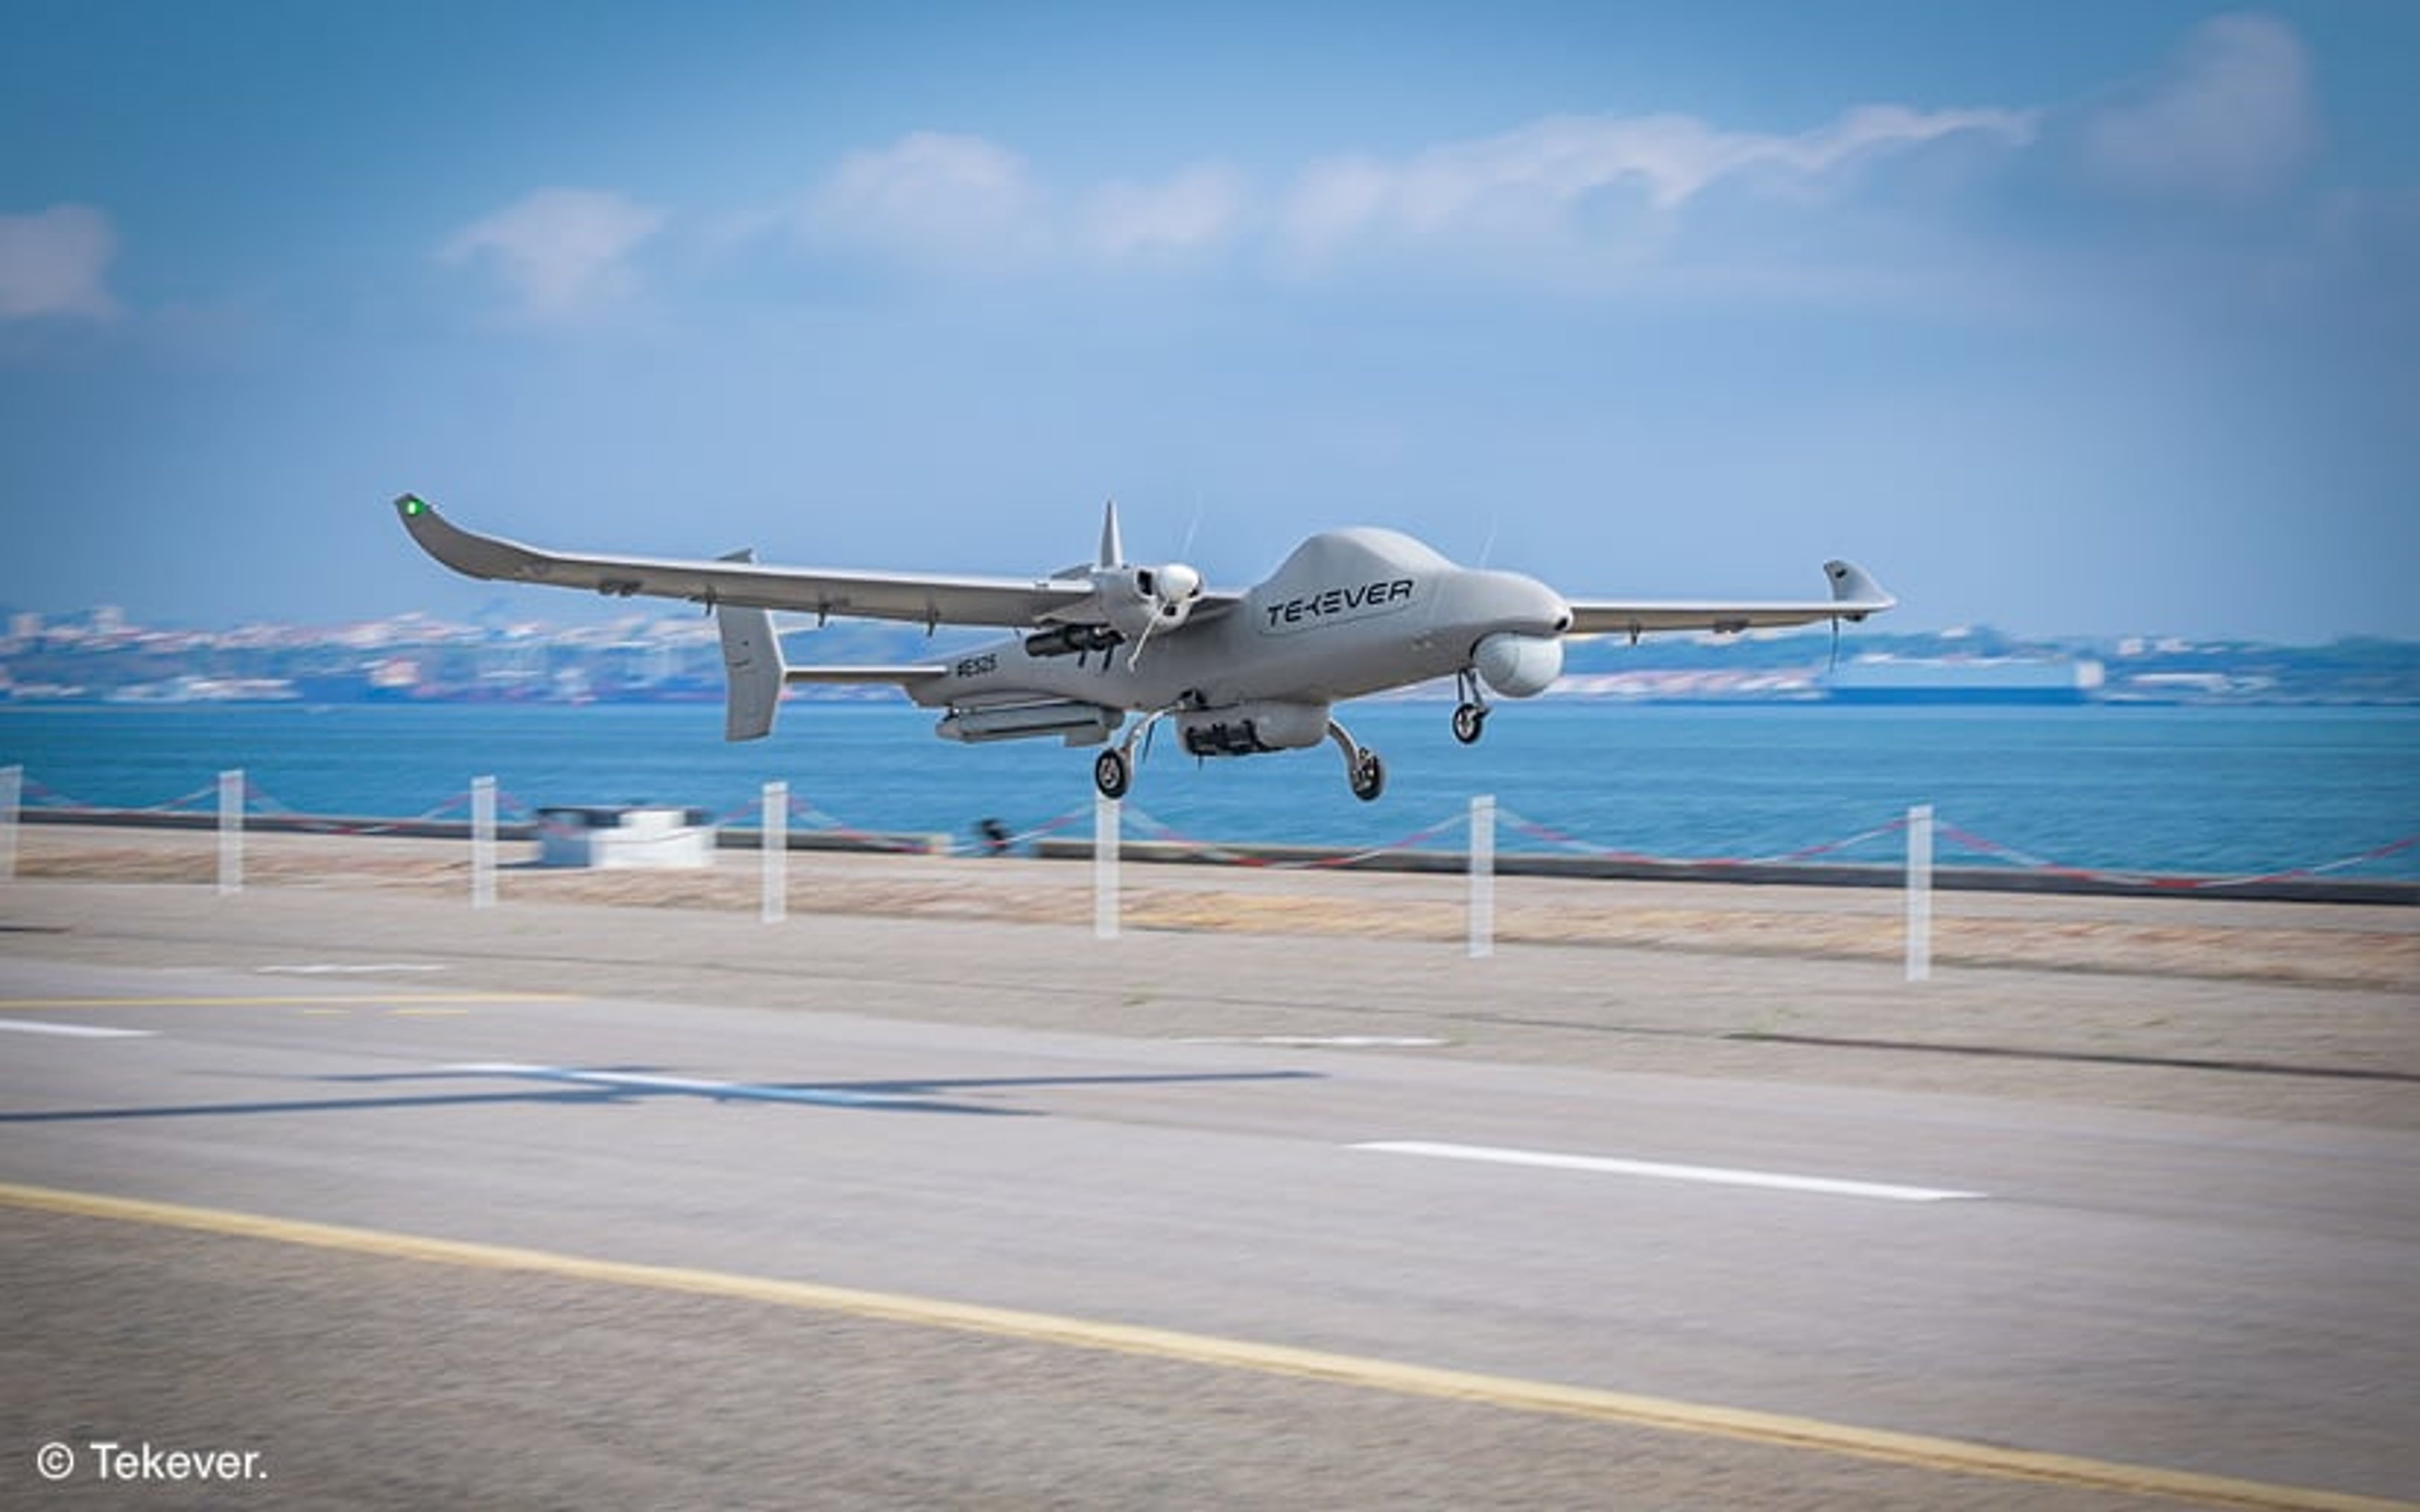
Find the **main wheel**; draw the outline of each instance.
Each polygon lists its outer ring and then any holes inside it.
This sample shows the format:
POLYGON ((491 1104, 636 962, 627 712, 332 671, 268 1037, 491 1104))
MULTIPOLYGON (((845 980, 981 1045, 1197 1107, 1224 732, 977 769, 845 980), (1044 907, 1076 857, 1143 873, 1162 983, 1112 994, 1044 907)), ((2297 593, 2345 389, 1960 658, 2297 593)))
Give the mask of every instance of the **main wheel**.
POLYGON ((1465 745, 1476 744, 1483 733, 1487 710, 1481 705, 1471 702, 1462 702, 1454 711, 1451 721, 1453 733, 1457 741, 1465 745))
POLYGON ((1350 779, 1351 790, 1356 797, 1366 802, 1374 800, 1383 793, 1385 779, 1384 764, 1377 753, 1365 748, 1358 753, 1350 779))
POLYGON ((1096 758, 1094 768, 1094 784, 1102 796, 1114 800, 1123 798, 1130 787, 1132 772, 1130 760, 1122 748, 1112 747, 1102 751, 1096 758))

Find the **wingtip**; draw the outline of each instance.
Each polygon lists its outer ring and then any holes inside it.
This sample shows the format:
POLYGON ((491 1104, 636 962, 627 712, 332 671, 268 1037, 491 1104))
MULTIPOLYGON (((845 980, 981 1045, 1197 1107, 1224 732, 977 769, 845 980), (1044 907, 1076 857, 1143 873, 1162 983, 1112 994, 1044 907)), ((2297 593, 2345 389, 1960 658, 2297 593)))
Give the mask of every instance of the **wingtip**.
POLYGON ((1860 618, 1864 613, 1879 612, 1896 606, 1898 600, 1881 586, 1865 569, 1854 563, 1843 560, 1836 560, 1825 563, 1824 571, 1831 584, 1835 603, 1856 606, 1860 618))
POLYGON ((513 543, 467 532, 444 517, 417 493, 404 493, 396 498, 393 504, 408 534, 423 550, 447 567, 471 577, 489 579, 522 576, 533 557, 529 549, 513 543))

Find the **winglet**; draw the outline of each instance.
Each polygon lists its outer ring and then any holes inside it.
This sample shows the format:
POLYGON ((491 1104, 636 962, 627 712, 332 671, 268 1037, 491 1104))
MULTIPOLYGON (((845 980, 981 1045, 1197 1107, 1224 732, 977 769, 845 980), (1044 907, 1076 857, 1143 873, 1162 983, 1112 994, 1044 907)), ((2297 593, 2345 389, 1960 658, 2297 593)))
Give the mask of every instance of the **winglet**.
POLYGON ((1898 601, 1860 566, 1845 561, 1837 560, 1825 563, 1824 570, 1831 583, 1832 598, 1845 618, 1859 622, 1869 614, 1885 610, 1895 606, 1898 601))
POLYGON ((444 519, 429 502, 413 493, 404 493, 393 501, 398 517, 415 542, 435 560, 459 573, 481 579, 523 577, 535 554, 514 543, 464 531, 444 519))

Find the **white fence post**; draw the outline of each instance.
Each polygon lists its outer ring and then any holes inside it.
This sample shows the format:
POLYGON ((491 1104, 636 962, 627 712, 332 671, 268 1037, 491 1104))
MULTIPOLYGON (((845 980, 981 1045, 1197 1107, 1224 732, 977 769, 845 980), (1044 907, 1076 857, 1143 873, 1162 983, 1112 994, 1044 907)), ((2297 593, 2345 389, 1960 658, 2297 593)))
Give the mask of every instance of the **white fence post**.
POLYGON ((1931 805, 1915 805, 1909 810, 1907 819, 1905 980, 1912 983, 1927 981, 1931 974, 1934 810, 1931 805))
POLYGON ((1478 795, 1470 800, 1468 856, 1468 956, 1475 960, 1493 956, 1495 923, 1495 851, 1497 809, 1494 795, 1478 795))
POLYGON ((472 829, 472 905, 478 910, 492 907, 496 901, 496 780, 491 775, 473 778, 471 790, 472 829))
POLYGON ((243 883, 242 828, 245 779, 242 769, 223 770, 218 777, 218 831, 219 842, 217 893, 224 897, 240 892, 243 883))
POLYGON ((1118 938, 1120 923, 1119 912, 1120 801, 1096 794, 1094 848, 1094 937, 1105 940, 1118 938))
POLYGON ((16 874, 19 815, 23 787, 23 766, 13 764, 0 769, 0 881, 13 880, 16 874))
POLYGON ((768 924, 783 920, 786 909, 786 882, 788 792, 787 781, 774 780, 763 783, 759 833, 762 921, 768 924))

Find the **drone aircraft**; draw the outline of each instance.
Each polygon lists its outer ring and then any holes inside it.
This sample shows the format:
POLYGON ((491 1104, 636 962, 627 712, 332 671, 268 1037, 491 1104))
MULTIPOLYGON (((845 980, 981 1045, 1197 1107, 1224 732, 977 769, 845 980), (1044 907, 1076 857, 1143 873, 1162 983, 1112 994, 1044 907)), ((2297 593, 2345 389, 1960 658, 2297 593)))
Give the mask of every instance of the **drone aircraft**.
POLYGON ((1336 702, 1451 675, 1459 689, 1451 731, 1464 745, 1480 740, 1490 711, 1487 692, 1521 699, 1541 693, 1560 674, 1566 636, 1763 627, 1861 620, 1897 602, 1855 564, 1829 562, 1826 601, 1713 603, 1568 599, 1523 574, 1459 566, 1421 542, 1389 529, 1360 527, 1324 532, 1301 542, 1266 580, 1243 592, 1211 589, 1189 564, 1126 563, 1113 501, 1106 513, 1096 560, 1036 579, 809 569, 757 564, 749 549, 708 561, 558 553, 462 530, 412 493, 395 501, 411 536, 440 563, 470 577, 696 601, 716 615, 727 676, 727 740, 767 736, 786 683, 894 684, 916 704, 943 711, 936 733, 966 743, 1058 735, 1070 747, 1100 746, 1093 775, 1104 797, 1122 798, 1133 780, 1139 740, 1163 720, 1171 721, 1184 750, 1198 757, 1241 756, 1335 743, 1356 797, 1375 800, 1386 782, 1384 763, 1332 717, 1336 702), (1014 628, 1010 638, 929 665, 789 666, 770 622, 774 610, 923 624, 1014 628))

